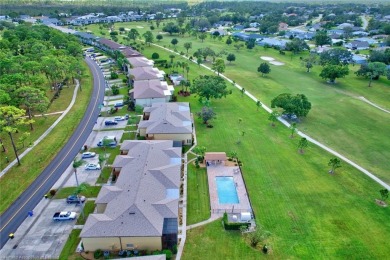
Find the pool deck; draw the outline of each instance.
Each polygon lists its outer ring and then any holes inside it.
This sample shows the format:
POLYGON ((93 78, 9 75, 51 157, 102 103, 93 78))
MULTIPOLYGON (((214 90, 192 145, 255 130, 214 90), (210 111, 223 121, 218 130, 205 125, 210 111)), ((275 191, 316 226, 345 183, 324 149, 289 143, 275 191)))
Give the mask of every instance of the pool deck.
POLYGON ((210 203, 211 211, 212 215, 216 214, 221 215, 225 212, 230 213, 248 212, 252 212, 245 185, 242 176, 239 166, 226 166, 222 163, 219 164, 212 164, 207 167, 207 172, 208 178, 210 199, 210 203), (236 184, 236 188, 239 201, 239 203, 231 204, 220 204, 217 191, 216 179, 214 178, 220 176, 229 177, 233 177, 234 183, 236 184))

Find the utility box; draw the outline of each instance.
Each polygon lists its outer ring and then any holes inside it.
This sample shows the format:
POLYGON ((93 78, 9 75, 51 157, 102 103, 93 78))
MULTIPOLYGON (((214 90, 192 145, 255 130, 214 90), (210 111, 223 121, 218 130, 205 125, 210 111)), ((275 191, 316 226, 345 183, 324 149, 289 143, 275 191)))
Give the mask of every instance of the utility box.
POLYGON ((241 212, 240 219, 241 222, 250 222, 252 218, 251 213, 249 212, 241 212))

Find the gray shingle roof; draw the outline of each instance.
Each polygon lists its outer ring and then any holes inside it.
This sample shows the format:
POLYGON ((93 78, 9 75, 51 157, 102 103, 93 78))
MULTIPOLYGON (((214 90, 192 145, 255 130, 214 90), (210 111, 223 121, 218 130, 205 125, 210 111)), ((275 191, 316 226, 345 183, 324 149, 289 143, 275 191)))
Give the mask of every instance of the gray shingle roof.
POLYGON ((158 79, 151 79, 149 80, 139 80, 135 81, 133 85, 134 85, 133 94, 135 99, 156 98, 163 98, 166 96, 164 90, 168 90, 168 86, 167 82, 163 81, 161 81, 158 79))
POLYGON ((123 160, 128 160, 128 163, 123 166, 117 179, 115 186, 103 186, 95 203, 108 203, 104 213, 100 214, 90 214, 79 237, 148 236, 162 236, 164 218, 178 218, 178 196, 174 194, 179 194, 181 162, 181 152, 180 148, 173 148, 173 141, 159 141, 155 140, 151 141, 137 141, 133 140, 125 143, 129 148, 128 158, 122 156, 123 160))
POLYGON ((136 81, 139 80, 146 80, 159 79, 159 71, 157 68, 149 67, 138 67, 129 70, 129 75, 132 75, 134 80, 136 81))
POLYGON ((192 124, 189 106, 189 103, 181 102, 177 102, 173 103, 156 103, 152 104, 152 107, 144 109, 144 112, 150 112, 149 120, 141 121, 139 124, 139 128, 146 128, 146 134, 161 134, 165 133, 170 134, 185 134, 192 133, 192 124))
POLYGON ((127 59, 129 63, 132 67, 132 68, 141 67, 152 67, 154 64, 154 62, 145 58, 146 57, 131 57, 127 59))

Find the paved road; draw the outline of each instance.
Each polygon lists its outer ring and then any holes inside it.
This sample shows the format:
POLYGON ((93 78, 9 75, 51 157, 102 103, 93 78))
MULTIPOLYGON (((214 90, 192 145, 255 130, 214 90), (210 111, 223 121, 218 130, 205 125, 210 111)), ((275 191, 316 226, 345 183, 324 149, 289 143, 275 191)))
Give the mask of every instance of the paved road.
POLYGON ((86 61, 91 70, 94 81, 94 87, 91 99, 86 112, 79 125, 71 137, 69 141, 45 169, 36 179, 22 194, 0 217, 0 250, 8 240, 8 235, 16 231, 17 229, 27 216, 27 212, 35 207, 43 197, 65 171, 86 141, 92 130, 99 113, 99 104, 103 103, 105 84, 105 80, 98 66, 90 58, 86 58, 86 61))

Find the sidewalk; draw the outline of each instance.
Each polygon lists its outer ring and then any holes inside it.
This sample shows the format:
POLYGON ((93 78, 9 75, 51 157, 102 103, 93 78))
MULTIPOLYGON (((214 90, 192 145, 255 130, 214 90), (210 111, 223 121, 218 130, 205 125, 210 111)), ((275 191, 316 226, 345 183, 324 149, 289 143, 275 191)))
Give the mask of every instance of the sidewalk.
MULTIPOLYGON (((63 111, 62 115, 46 130, 34 143, 21 154, 19 156, 20 161, 24 156, 25 156, 37 145, 44 139, 67 114, 73 106, 76 100, 77 94, 79 87, 79 82, 76 78, 76 87, 75 85, 73 96, 71 101, 69 105, 65 111, 63 111)), ((17 164, 17 160, 15 159, 4 169, 0 172, 0 178, 10 169, 15 165, 17 164)), ((53 114, 55 113, 50 113, 53 114)))

